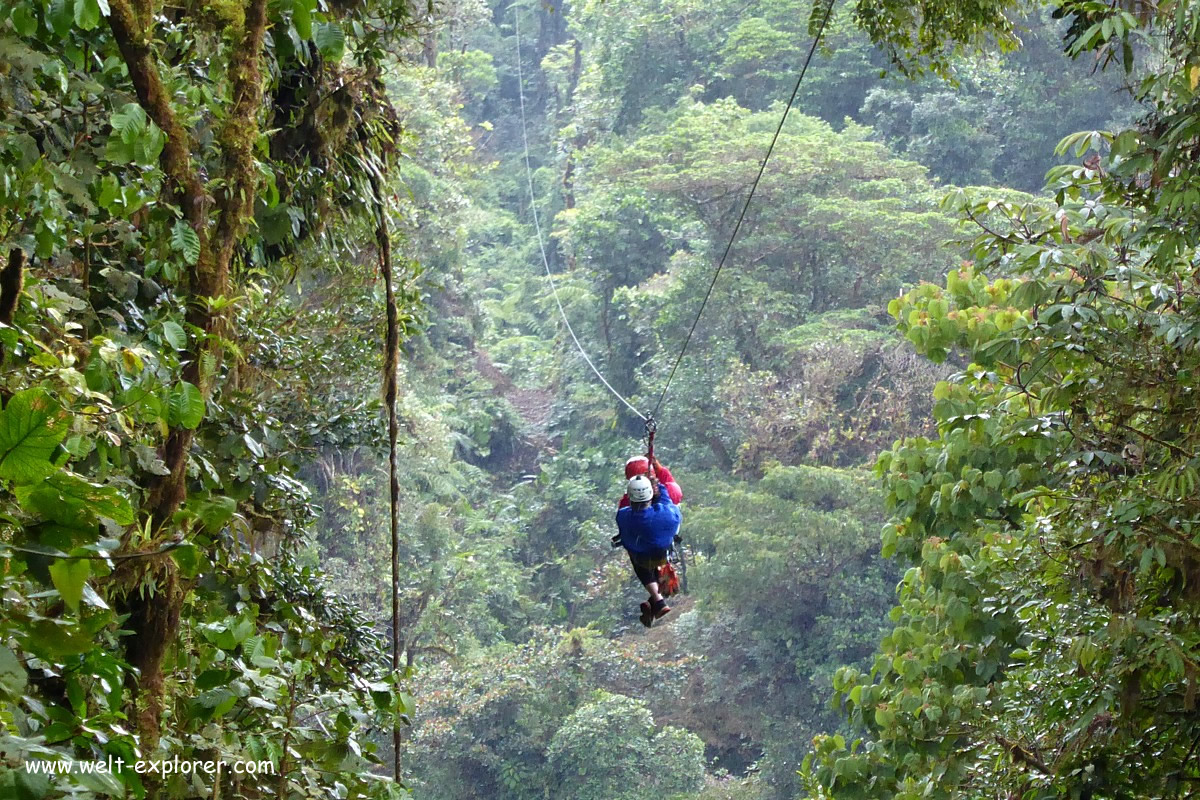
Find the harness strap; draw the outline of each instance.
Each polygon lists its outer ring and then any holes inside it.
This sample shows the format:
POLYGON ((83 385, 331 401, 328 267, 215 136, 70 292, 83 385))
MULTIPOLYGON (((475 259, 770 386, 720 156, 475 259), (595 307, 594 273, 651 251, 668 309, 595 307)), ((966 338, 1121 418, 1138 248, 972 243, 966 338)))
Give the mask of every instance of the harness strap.
POLYGON ((645 426, 647 433, 648 448, 647 453, 647 458, 649 462, 649 471, 654 474, 654 441, 656 430, 656 422, 652 416, 646 420, 645 426))

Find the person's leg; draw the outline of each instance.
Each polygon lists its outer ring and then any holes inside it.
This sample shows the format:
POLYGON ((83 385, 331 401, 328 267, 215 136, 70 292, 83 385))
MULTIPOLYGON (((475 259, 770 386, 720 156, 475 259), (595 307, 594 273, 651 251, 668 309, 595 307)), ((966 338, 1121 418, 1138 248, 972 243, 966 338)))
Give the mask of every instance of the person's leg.
POLYGON ((642 581, 650 596, 649 604, 653 618, 660 618, 670 611, 665 599, 661 594, 658 579, 658 564, 665 561, 667 555, 665 551, 661 551, 651 555, 650 560, 655 566, 646 568, 646 579, 642 581))
MULTIPOLYGON (((657 566, 645 566, 642 561, 631 553, 630 558, 636 576, 646 589, 649 595, 649 600, 643 604, 643 624, 648 625, 652 619, 661 617, 670 611, 670 610, 660 592, 658 581, 657 566)), ((666 553, 658 554, 650 554, 646 560, 650 563, 666 558, 666 553)))
POLYGON ((645 566, 638 562, 631 554, 631 560, 636 577, 649 593, 651 601, 661 601, 662 597, 660 593, 657 578, 657 568, 645 566))

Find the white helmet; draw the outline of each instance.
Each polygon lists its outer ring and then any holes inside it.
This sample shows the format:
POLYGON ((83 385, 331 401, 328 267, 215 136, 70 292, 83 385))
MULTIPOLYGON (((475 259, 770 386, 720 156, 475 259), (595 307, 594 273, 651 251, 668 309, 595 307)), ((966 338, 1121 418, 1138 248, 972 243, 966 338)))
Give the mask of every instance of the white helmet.
POLYGON ((627 482, 627 493, 630 501, 635 503, 648 502, 653 498, 653 487, 649 479, 643 475, 636 475, 627 482))

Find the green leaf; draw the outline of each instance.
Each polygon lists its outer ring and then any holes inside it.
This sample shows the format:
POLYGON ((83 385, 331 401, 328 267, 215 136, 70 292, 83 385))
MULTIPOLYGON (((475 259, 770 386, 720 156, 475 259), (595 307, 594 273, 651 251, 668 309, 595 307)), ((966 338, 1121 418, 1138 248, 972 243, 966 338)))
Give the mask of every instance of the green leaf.
POLYGON ((0 477, 18 483, 30 483, 41 479, 53 472, 56 466, 49 459, 68 431, 68 414, 42 389, 30 388, 14 395, 0 414, 0 477))
MULTIPOLYGON (((30 772, 23 768, 12 770, 16 800, 40 800, 48 795, 51 789, 50 780, 46 775, 30 772)), ((0 784, 1 789, 4 784, 0 784)))
POLYGON ((49 566, 49 571, 53 584, 68 607, 73 612, 78 611, 86 581, 90 574, 90 566, 87 559, 59 559, 49 566))
POLYGON ((75 22, 82 30, 92 30, 98 26, 101 16, 101 11, 100 6, 97 0, 75 0, 74 13, 75 22))
POLYGON ((33 624, 30 629, 30 635, 23 645, 31 653, 41 659, 53 663, 59 663, 63 657, 77 655, 92 649, 96 646, 92 638, 78 627, 58 623, 52 620, 44 619, 33 624))
POLYGON ((233 671, 228 669, 210 669, 197 676, 195 683, 195 688, 202 692, 225 684, 229 682, 233 675, 233 671))
POLYGON ((116 111, 110 119, 112 134, 108 139, 106 147, 106 158, 115 163, 129 163, 134 162, 146 166, 154 166, 166 142, 165 135, 147 116, 142 107, 136 103, 128 103, 116 111))
POLYGON ((294 0, 292 6, 293 10, 292 21, 301 39, 308 40, 312 38, 313 32, 312 15, 308 0, 294 0))
POLYGON ((186 578, 191 578, 197 576, 201 569, 201 554, 198 548, 191 544, 186 544, 172 549, 170 553, 180 570, 181 575, 186 578))
POLYGON ((25 510, 36 513, 47 519, 69 527, 90 528, 97 524, 100 518, 109 518, 119 525, 133 524, 134 512, 129 500, 115 487, 92 483, 76 473, 64 470, 38 484, 18 486, 16 493, 18 502, 25 510))
POLYGON ((179 220, 174 225, 171 232, 170 241, 172 248, 183 255, 189 265, 196 265, 200 255, 200 241, 194 229, 185 220, 179 220))
POLYGON ((8 647, 0 644, 0 695, 13 699, 20 698, 28 683, 28 679, 25 669, 16 656, 8 647))
MULTIPOLYGON (((165 341, 177 350, 182 350, 186 348, 188 340, 183 328, 178 323, 171 321, 167 321, 163 323, 163 337, 165 341)), ((193 230, 191 235, 195 236, 193 230)), ((191 231, 190 226, 187 230, 191 231)))
POLYGON ((107 142, 105 152, 105 158, 109 161, 115 164, 127 164, 135 161, 134 151, 132 145, 123 141, 119 136, 110 136, 107 142))
POLYGON ((127 103, 113 113, 110 119, 111 132, 106 147, 105 158, 116 163, 128 163, 135 160, 134 144, 146 133, 149 121, 143 108, 138 103, 127 103))
POLYGON ((211 533, 217 533, 229 522, 236 510, 236 502, 232 497, 219 496, 209 498, 202 503, 198 510, 198 515, 207 530, 211 533))
POLYGON ((265 452, 260 443, 248 433, 243 435, 243 441, 254 456, 261 459, 265 456, 265 452))
POLYGON ((155 166, 166 141, 165 134, 155 125, 151 123, 146 132, 133 143, 133 160, 142 166, 155 166))
POLYGON ((89 585, 85 583, 83 589, 83 593, 82 598, 84 602, 93 607, 104 610, 110 610, 110 607, 104 599, 89 585))
POLYGON ((94 772, 92 773, 79 773, 73 777, 80 785, 92 791, 106 796, 122 798, 127 796, 126 789, 113 773, 94 772))
POLYGON ((345 48, 345 32, 339 23, 320 23, 313 27, 313 40, 322 56, 332 61, 340 61, 343 56, 345 48))
POLYGON ((219 717, 233 708, 237 701, 237 697, 228 687, 218 687, 196 696, 192 701, 195 716, 204 719, 219 717))
POLYGON ((71 0, 53 0, 46 17, 47 22, 57 35, 64 36, 69 32, 73 23, 73 5, 71 0))
POLYGON ((28 5, 18 5, 15 9, 11 17, 13 25, 17 33, 22 36, 29 37, 33 36, 37 33, 38 27, 37 19, 28 5))
POLYGON ((172 388, 168 406, 168 424, 172 426, 181 426, 188 429, 195 429, 202 421, 206 408, 204 399, 199 389, 191 383, 184 381, 172 388))

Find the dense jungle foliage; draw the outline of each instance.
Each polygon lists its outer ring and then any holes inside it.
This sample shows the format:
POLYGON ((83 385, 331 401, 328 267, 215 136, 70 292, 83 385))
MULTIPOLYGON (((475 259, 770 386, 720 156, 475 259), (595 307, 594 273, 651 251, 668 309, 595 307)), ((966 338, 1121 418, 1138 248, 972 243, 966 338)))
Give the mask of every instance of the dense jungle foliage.
POLYGON ((809 0, 541 0, 219 0, 7 0, 0 20, 0 797, 310 798, 791 800, 795 798, 1185 798, 1200 795, 1200 519, 1195 390, 1200 306, 1200 6, 1190 1, 809 0), (649 631, 636 622, 642 591, 610 538, 625 458, 644 450, 644 423, 594 378, 558 311, 613 387, 644 413, 660 399, 817 30, 824 33, 740 232, 657 415, 656 451, 682 484, 687 587, 649 631), (131 769, 137 762, 228 764, 224 772, 131 769), (398 435, 396 485, 389 478, 389 435, 398 435))

